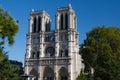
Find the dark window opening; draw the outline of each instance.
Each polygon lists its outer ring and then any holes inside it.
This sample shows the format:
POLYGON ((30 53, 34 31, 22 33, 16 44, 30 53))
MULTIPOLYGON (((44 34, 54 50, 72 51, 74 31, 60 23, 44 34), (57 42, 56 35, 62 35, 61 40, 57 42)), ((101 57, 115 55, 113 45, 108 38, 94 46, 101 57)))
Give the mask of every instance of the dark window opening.
POLYGON ((64 56, 63 55, 63 51, 61 49, 60 53, 60 57, 64 56))
POLYGON ((61 25, 61 30, 63 30, 63 14, 62 14, 60 19, 61 25))
POLYGON ((36 31, 36 16, 34 19, 34 22, 33 33, 37 32, 36 31))
POLYGON ((55 39, 54 35, 46 35, 45 38, 45 42, 54 42, 55 40, 55 39))
POLYGON ((65 18, 65 29, 68 29, 68 15, 66 13, 65 18))
POLYGON ((48 28, 50 32, 50 20, 48 23, 48 28))
POLYGON ((66 77, 62 77, 61 75, 61 80, 68 80, 68 78, 66 77))
POLYGON ((41 30, 41 17, 39 17, 38 20, 38 32, 42 31, 41 30))
POLYGON ((68 55, 68 50, 65 50, 65 57, 69 56, 68 55))
POLYGON ((49 42, 49 36, 46 36, 45 38, 45 42, 49 42))
POLYGON ((31 58, 35 58, 35 53, 34 51, 31 55, 31 58))
POLYGON ((39 58, 39 50, 37 53, 37 58, 39 58))
POLYGON ((47 21, 45 25, 45 30, 46 32, 50 31, 50 20, 47 24, 47 21))

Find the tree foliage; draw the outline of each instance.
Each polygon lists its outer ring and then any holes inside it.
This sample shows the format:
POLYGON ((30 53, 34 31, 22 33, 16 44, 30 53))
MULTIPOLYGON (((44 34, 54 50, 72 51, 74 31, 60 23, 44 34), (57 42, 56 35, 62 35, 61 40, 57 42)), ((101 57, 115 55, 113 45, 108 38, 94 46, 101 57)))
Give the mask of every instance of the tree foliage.
POLYGON ((5 52, 1 49, 0 50, 0 56, 1 54, 2 58, 0 58, 0 80, 20 80, 18 79, 22 80, 22 78, 18 76, 19 67, 15 67, 11 65, 9 61, 5 52))
POLYGON ((10 63, 6 54, 8 53, 5 51, 4 50, 4 46, 5 42, 8 42, 9 45, 12 45, 14 42, 14 37, 18 31, 18 27, 17 23, 14 19, 14 18, 10 16, 8 12, 4 10, 0 7, 0 80, 21 80, 21 79, 18 75, 19 68, 17 67, 13 67, 10 63))
POLYGON ((81 54, 85 64, 89 64, 90 67, 94 68, 94 74, 95 80, 120 80, 120 69, 119 71, 120 67, 120 28, 113 27, 109 27, 101 26, 103 27, 99 27, 95 28, 86 34, 87 36, 86 40, 85 40, 83 45, 82 46, 80 50, 80 54, 81 54))
POLYGON ((1 39, 0 45, 3 45, 5 43, 5 39, 7 39, 9 44, 12 45, 14 42, 14 37, 18 31, 18 27, 17 22, 13 19, 15 18, 11 17, 7 11, 4 11, 0 6, 0 41, 1 39))
POLYGON ((84 74, 83 70, 81 70, 80 74, 77 78, 76 80, 87 80, 85 75, 84 74))

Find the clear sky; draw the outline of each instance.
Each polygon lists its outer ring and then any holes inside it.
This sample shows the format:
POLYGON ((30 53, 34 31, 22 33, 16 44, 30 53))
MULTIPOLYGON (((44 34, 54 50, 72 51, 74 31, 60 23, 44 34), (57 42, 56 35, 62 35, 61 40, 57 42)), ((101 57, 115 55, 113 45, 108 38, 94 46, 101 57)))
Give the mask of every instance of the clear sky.
POLYGON ((104 25, 108 27, 109 26, 113 26, 120 27, 120 0, 0 0, 0 5, 6 10, 17 20, 19 20, 19 31, 16 36, 15 38, 15 42, 13 46, 10 46, 6 47, 6 50, 9 51, 9 58, 13 60, 16 60, 24 62, 24 57, 26 50, 26 35, 28 31, 28 23, 29 13, 30 13, 32 9, 37 10, 44 10, 48 12, 51 18, 52 22, 53 23, 51 25, 53 30, 55 26, 55 15, 57 8, 67 6, 70 2, 77 15, 77 29, 79 33, 79 43, 82 43, 86 36, 86 32, 87 32, 94 28, 95 27, 104 25))

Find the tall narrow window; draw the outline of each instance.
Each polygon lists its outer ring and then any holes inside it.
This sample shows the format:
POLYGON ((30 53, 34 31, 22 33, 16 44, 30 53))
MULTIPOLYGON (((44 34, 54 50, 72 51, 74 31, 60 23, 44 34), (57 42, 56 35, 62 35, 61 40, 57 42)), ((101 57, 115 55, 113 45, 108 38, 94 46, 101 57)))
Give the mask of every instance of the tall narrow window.
POLYGON ((39 17, 38 20, 38 32, 42 31, 41 30, 41 17, 39 17))
POLYGON ((63 57, 63 50, 60 50, 60 55, 58 56, 63 57))
POLYGON ((61 21, 60 19, 61 25, 60 23, 61 27, 61 30, 63 30, 63 14, 61 14, 61 21))
POLYGON ((65 17, 65 29, 68 29, 68 14, 66 12, 65 17))
POLYGON ((37 58, 39 58, 39 50, 37 53, 37 58))
POLYGON ((36 17, 34 17, 34 22, 33 33, 37 32, 36 31, 36 17))
POLYGON ((46 21, 45 26, 45 30, 47 33, 48 29, 48 25, 46 21))
POLYGON ((76 17, 74 17, 74 27, 76 30, 76 17))
POLYGON ((48 23, 48 28, 50 32, 50 20, 48 23))
POLYGON ((45 29, 46 32, 50 31, 50 21, 48 22, 46 22, 45 27, 46 31, 45 29))
POLYGON ((68 57, 68 50, 65 50, 65 57, 68 57))
POLYGON ((32 52, 31 54, 31 58, 35 58, 35 52, 32 52))

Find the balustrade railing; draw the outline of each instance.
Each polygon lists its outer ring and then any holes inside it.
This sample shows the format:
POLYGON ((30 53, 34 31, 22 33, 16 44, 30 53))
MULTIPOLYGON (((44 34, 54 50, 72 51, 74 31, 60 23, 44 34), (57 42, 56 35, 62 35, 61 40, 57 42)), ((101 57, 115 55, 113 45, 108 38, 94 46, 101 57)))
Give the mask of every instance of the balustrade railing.
POLYGON ((24 65, 59 65, 70 64, 70 58, 68 57, 59 57, 55 58, 46 58, 32 59, 28 58, 30 59, 26 59, 26 64, 24 65))

